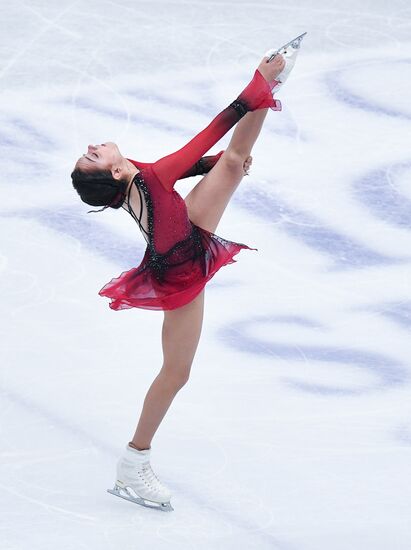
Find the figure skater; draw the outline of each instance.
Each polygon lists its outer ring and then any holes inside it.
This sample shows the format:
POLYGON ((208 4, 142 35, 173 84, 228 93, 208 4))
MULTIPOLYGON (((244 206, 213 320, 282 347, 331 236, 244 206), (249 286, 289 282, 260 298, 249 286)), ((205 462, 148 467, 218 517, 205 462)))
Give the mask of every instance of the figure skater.
POLYGON ((152 470, 150 463, 151 441, 178 391, 187 383, 202 328, 204 305, 204 287, 221 267, 234 262, 233 257, 242 249, 256 250, 245 245, 224 239, 214 233, 231 197, 251 164, 251 150, 259 134, 268 110, 281 110, 281 102, 273 97, 273 90, 281 81, 276 79, 286 64, 281 53, 270 60, 267 53, 256 70, 251 81, 236 99, 213 119, 209 125, 179 150, 152 163, 143 163, 123 156, 114 142, 88 146, 88 151, 77 162, 71 175, 73 185, 83 201, 90 205, 125 209, 136 221, 147 243, 146 251, 140 265, 114 278, 99 291, 100 296, 111 298, 110 309, 139 308, 164 311, 162 330, 163 366, 148 390, 134 436, 128 444, 117 464, 117 476, 114 488, 110 493, 143 505, 168 511, 173 509, 170 503, 171 493, 152 470), (184 199, 173 189, 177 180, 199 174, 206 174, 184 199), (237 123, 227 149, 214 156, 202 156, 237 123))

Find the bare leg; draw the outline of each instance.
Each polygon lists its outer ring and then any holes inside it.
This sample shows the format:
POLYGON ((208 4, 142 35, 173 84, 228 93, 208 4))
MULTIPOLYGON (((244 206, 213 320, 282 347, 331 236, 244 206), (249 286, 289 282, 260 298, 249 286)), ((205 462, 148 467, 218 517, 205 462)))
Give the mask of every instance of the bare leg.
POLYGON ((227 149, 209 173, 204 176, 188 194, 185 199, 190 220, 197 225, 214 233, 232 195, 244 176, 243 166, 244 162, 249 155, 263 125, 268 109, 261 109, 246 114, 237 124, 227 149))
MULTIPOLYGON (((162 335, 164 362, 160 372, 151 385, 145 398, 143 408, 134 437, 130 443, 139 450, 150 448, 152 439, 178 391, 188 382, 191 367, 198 344, 201 332, 204 308, 204 290, 188 305, 171 311, 165 311, 162 335)), ((243 176, 243 163, 249 155, 262 127, 268 109, 260 109, 246 114, 237 124, 227 149, 215 166, 194 188, 185 199, 190 219, 199 226, 214 232, 230 198, 243 176)))
POLYGON ((234 153, 241 157, 243 162, 250 155, 252 148, 256 141, 259 135, 269 109, 260 109, 248 113, 239 121, 235 127, 232 137, 225 153, 234 153))
POLYGON ((202 327, 204 308, 204 288, 201 293, 188 304, 174 310, 164 312, 164 319, 162 331, 163 365, 159 373, 151 385, 145 398, 143 408, 135 434, 130 444, 140 450, 150 448, 152 439, 178 391, 185 385, 189 378, 192 363, 197 349, 202 327))

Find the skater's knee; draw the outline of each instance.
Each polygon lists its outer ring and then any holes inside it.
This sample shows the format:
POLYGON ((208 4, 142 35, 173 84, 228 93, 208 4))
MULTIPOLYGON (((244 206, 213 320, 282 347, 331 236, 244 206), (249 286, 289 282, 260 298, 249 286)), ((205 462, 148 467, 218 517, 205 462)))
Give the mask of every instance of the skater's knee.
POLYGON ((190 375, 191 365, 186 365, 177 367, 165 364, 164 364, 161 370, 161 373, 167 385, 176 391, 180 389, 188 382, 190 375))
POLYGON ((221 161, 225 163, 225 164, 230 170, 237 171, 241 172, 243 168, 243 165, 246 159, 246 157, 248 156, 234 150, 227 149, 221 157, 221 161))

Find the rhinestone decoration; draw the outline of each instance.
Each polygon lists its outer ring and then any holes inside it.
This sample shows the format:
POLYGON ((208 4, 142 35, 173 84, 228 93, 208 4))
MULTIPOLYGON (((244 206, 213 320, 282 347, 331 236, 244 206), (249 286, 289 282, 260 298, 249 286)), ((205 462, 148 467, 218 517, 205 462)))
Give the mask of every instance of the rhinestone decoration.
POLYGON ((133 182, 137 188, 141 197, 141 191, 147 206, 148 220, 148 234, 144 229, 141 223, 142 211, 142 207, 138 218, 131 206, 129 198, 131 193, 129 191, 128 200, 129 212, 136 221, 141 229, 148 238, 148 249, 149 251, 147 263, 141 270, 142 271, 149 268, 158 282, 163 282, 165 278, 166 273, 169 268, 181 265, 191 260, 193 263, 199 256, 201 259, 201 264, 203 275, 206 273, 206 259, 200 233, 198 227, 191 223, 192 230, 188 237, 178 242, 165 253, 160 253, 155 250, 154 241, 154 211, 153 202, 148 189, 141 172, 135 175, 133 182), (170 258, 174 253, 185 247, 190 251, 190 257, 186 258, 180 262, 173 262, 170 258))
POLYGON ((245 101, 238 99, 234 100, 229 106, 233 108, 234 108, 241 118, 249 111, 248 107, 245 101))

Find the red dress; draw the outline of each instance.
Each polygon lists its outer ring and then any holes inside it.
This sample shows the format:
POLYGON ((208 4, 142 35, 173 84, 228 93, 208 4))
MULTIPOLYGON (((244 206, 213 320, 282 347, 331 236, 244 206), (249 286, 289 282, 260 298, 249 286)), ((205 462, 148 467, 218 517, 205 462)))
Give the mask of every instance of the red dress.
POLYGON ((271 91, 277 81, 268 83, 257 69, 252 80, 235 101, 216 116, 209 125, 179 150, 152 163, 143 163, 129 159, 140 171, 135 175, 124 207, 137 222, 147 242, 145 254, 139 266, 124 272, 109 282, 99 291, 99 295, 111 298, 110 308, 116 310, 134 307, 153 310, 171 310, 182 306, 193 300, 221 267, 237 261, 232 258, 242 249, 257 250, 246 245, 224 239, 192 223, 189 218, 185 201, 173 188, 176 181, 187 176, 207 172, 223 153, 212 157, 201 157, 249 111, 269 107, 274 110, 281 110, 281 102, 273 98, 271 91), (130 203, 130 191, 135 184, 140 196, 141 208, 138 218, 130 203), (146 210, 146 224, 142 223, 143 206, 146 210))

